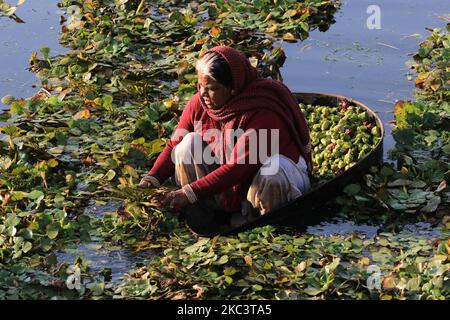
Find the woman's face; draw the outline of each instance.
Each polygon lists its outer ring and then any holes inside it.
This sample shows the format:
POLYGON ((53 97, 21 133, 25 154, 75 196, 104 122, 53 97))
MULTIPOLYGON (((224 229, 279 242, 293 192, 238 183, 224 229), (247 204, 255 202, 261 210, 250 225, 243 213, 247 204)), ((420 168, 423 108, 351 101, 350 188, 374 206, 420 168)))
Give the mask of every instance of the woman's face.
POLYGON ((224 86, 210 77, 201 73, 198 73, 198 82, 200 89, 200 93, 205 103, 208 108, 215 109, 219 108, 225 104, 231 98, 232 94, 230 89, 224 86))

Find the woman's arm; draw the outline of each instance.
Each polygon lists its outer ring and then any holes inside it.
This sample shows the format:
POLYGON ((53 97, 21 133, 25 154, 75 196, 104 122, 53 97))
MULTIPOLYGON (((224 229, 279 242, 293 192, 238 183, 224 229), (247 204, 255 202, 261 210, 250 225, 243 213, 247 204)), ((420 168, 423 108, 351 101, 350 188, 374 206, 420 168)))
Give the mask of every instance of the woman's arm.
POLYGON ((152 177, 157 180, 158 184, 153 179, 150 178, 153 185, 157 186, 162 183, 168 178, 174 174, 175 169, 175 165, 173 162, 171 157, 172 151, 175 147, 183 138, 185 134, 194 130, 194 104, 194 96, 187 104, 183 111, 179 122, 171 138, 155 162, 152 168, 147 175, 147 177, 152 177))
POLYGON ((214 171, 189 185, 196 198, 201 199, 224 191, 235 185, 239 184, 255 175, 262 165, 259 156, 258 149, 261 143, 265 142, 267 147, 266 157, 271 157, 271 150, 272 143, 278 143, 279 149, 276 153, 295 153, 295 150, 288 150, 296 147, 292 143, 283 121, 279 116, 274 113, 265 111, 261 111, 248 121, 246 130, 251 129, 256 130, 256 143, 250 144, 247 134, 242 135, 237 141, 232 152, 235 161, 227 162, 214 171), (270 133, 271 129, 278 129, 278 141, 272 141, 270 133), (267 138, 262 137, 266 140, 261 142, 259 133, 260 129, 267 129, 267 138), (256 162, 251 160, 255 160, 254 156, 256 151, 256 162))

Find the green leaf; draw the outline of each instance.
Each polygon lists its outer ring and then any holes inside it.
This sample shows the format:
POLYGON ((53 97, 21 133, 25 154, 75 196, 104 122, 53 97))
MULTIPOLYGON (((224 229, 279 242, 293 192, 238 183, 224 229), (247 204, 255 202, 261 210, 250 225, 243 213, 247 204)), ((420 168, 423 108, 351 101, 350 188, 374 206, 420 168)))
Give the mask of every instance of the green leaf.
POLYGON ((326 273, 330 274, 331 273, 336 269, 340 262, 340 258, 334 258, 332 262, 324 267, 326 268, 325 269, 326 273))
POLYGON ((164 148, 166 143, 165 140, 161 139, 156 139, 151 142, 151 153, 153 154, 157 154, 161 153, 164 148))
POLYGON ((24 239, 23 237, 17 236, 18 237, 14 237, 13 241, 15 245, 18 245, 19 247, 24 243, 24 239))
POLYGON ((256 284, 252 286, 253 291, 262 291, 263 289, 264 288, 260 285, 256 284))
POLYGON ((448 144, 442 147, 442 151, 448 155, 450 155, 450 144, 448 144))
POLYGON ((58 165, 58 161, 55 159, 51 159, 47 161, 47 165, 51 168, 59 166, 58 165))
POLYGON ((393 172, 392 168, 385 166, 384 165, 380 172, 382 176, 387 177, 389 177, 393 175, 394 174, 394 170, 393 172))
POLYGON ((225 268, 224 273, 225 276, 231 276, 237 273, 237 270, 236 269, 232 267, 227 267, 229 268, 225 268))
POLYGON ((4 127, 0 127, 0 131, 3 131, 5 134, 13 137, 17 135, 20 131, 20 130, 17 126, 11 125, 4 127))
POLYGON ((431 129, 435 128, 440 119, 439 115, 430 112, 426 112, 423 116, 423 125, 424 129, 431 129))
POLYGON ((91 237, 89 232, 88 231, 83 229, 83 230, 80 231, 80 241, 84 242, 88 242, 91 241, 91 237))
POLYGON ((47 251, 51 250, 52 246, 53 246, 52 241, 48 238, 42 238, 41 241, 40 246, 44 252, 49 252, 47 251))
POLYGON ((91 293, 95 296, 101 296, 103 293, 105 288, 105 284, 103 282, 101 283, 91 283, 86 285, 87 288, 93 292, 91 293))
POLYGON ((24 99, 14 100, 10 105, 10 112, 12 113, 23 114, 24 110, 25 110, 25 106, 26 102, 24 99))
POLYGON ((406 204, 399 203, 398 201, 393 200, 389 202, 389 205, 393 208, 391 209, 398 210, 405 210, 409 208, 410 206, 406 204))
POLYGON ((224 279, 226 283, 231 284, 232 284, 233 280, 231 277, 227 276, 225 276, 225 279, 224 279))
POLYGON ((9 227, 8 227, 5 232, 6 235, 11 237, 15 236, 16 232, 17 234, 17 229, 13 226, 9 227))
POLYGON ((430 147, 438 138, 436 135, 427 135, 424 139, 430 147))
POLYGON ((60 131, 58 131, 55 133, 55 137, 57 141, 58 146, 59 145, 66 145, 68 139, 67 135, 60 131))
POLYGON ((207 238, 203 238, 205 239, 202 239, 190 246, 184 249, 184 252, 189 253, 189 254, 198 251, 202 250, 209 241, 209 239, 207 238))
POLYGON ((33 246, 32 245, 30 242, 25 242, 23 246, 22 245, 22 250, 25 254, 26 253, 31 250, 33 246))
POLYGON ((405 129, 402 129, 394 131, 392 135, 393 135, 394 139, 400 144, 407 145, 413 145, 414 141, 415 141, 416 135, 413 129, 409 128, 405 129))
POLYGON ((21 221, 21 219, 14 215, 10 215, 5 221, 5 226, 8 227, 14 227, 18 225, 21 221))
POLYGON ((357 194, 361 191, 361 188, 359 184, 349 184, 351 185, 347 185, 344 189, 344 191, 347 195, 352 196, 356 195, 357 194))
POLYGON ((39 50, 43 55, 45 59, 49 59, 50 48, 46 47, 41 47, 39 50))
POLYGON ((87 119, 83 118, 78 120, 77 121, 77 125, 82 131, 86 133, 90 131, 91 130, 90 121, 87 119))
POLYGON ((412 184, 412 181, 405 179, 398 179, 387 183, 388 187, 408 186, 412 184))
POLYGON ((309 26, 308 24, 304 22, 300 22, 299 24, 302 29, 306 32, 309 32, 309 26))
POLYGON ((426 206, 422 208, 422 211, 426 213, 431 213, 436 211, 438 207, 441 202, 441 197, 437 196, 433 196, 428 202, 426 206))
POLYGON ((4 96, 1 100, 1 102, 5 104, 5 105, 9 105, 13 103, 12 102, 16 99, 11 95, 8 95, 4 96))
POLYGON ((34 200, 35 200, 41 197, 44 197, 44 193, 42 191, 38 190, 33 190, 33 191, 27 194, 27 198, 34 200))
POLYGON ((60 229, 60 228, 59 224, 55 224, 57 223, 53 224, 52 224, 47 227, 47 236, 51 239, 53 240, 54 239, 58 236, 60 229))
POLYGON ((102 106, 106 108, 107 108, 111 107, 113 101, 113 97, 109 95, 105 95, 103 96, 102 97, 103 101, 103 105, 102 106))
POLYGON ((302 291, 308 295, 313 296, 315 296, 323 292, 323 289, 319 289, 311 287, 309 287, 305 289, 302 291))
POLYGON ((226 264, 229 260, 229 259, 227 255, 222 255, 224 256, 221 256, 217 262, 217 263, 221 265, 222 264, 226 264))
POLYGON ((58 210, 55 214, 55 218, 59 220, 62 220, 66 218, 67 217, 67 213, 66 212, 62 210, 58 210))
POLYGON ((153 122, 158 120, 159 118, 159 109, 161 104, 159 103, 153 103, 146 107, 144 111, 148 119, 153 122))
POLYGON ((24 239, 29 240, 33 239, 33 231, 27 228, 26 228, 19 230, 19 233, 24 239))
POLYGON ((406 286, 407 290, 412 291, 419 291, 420 289, 421 278, 419 277, 415 277, 411 279, 410 279, 407 284, 406 286))
POLYGON ((64 146, 58 146, 56 147, 55 147, 48 149, 48 152, 52 154, 58 155, 63 153, 64 151, 64 146))
POLYGON ((114 170, 110 169, 105 175, 105 178, 109 181, 113 180, 116 175, 116 172, 114 170))

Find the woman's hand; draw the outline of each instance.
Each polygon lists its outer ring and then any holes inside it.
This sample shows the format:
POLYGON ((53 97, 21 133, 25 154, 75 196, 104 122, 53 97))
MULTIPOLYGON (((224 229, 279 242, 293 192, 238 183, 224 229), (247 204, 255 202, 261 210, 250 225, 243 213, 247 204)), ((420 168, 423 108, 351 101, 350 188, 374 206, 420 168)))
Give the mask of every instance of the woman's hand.
POLYGON ((149 175, 145 175, 141 180, 138 186, 142 188, 150 188, 155 186, 155 178, 149 175))
POLYGON ((189 201, 183 189, 178 189, 180 190, 173 191, 167 194, 166 198, 164 203, 169 206, 172 210, 177 211, 189 204, 189 201))

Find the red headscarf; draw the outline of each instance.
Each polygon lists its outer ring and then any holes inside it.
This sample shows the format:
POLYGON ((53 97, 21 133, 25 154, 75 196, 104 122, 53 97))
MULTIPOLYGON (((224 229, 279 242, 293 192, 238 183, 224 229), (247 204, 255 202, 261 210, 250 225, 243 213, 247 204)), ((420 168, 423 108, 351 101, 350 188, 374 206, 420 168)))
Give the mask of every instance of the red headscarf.
MULTIPOLYGON (((297 100, 288 88, 282 83, 273 79, 263 78, 258 75, 256 69, 252 67, 248 59, 240 52, 230 47, 224 46, 217 46, 206 52, 214 52, 220 55, 228 62, 232 76, 232 88, 236 94, 224 105, 217 109, 207 108, 205 103, 200 95, 201 104, 204 109, 213 120, 223 122, 228 122, 238 118, 238 116, 244 113, 249 113, 263 109, 268 109, 280 115, 285 122, 293 138, 299 147, 301 154, 307 163, 310 176, 312 171, 311 147, 309 129, 305 117, 300 108, 297 100)), ((243 117, 237 127, 245 127, 245 121, 248 117, 243 117)))

